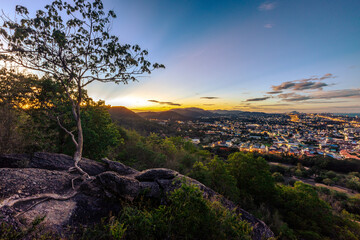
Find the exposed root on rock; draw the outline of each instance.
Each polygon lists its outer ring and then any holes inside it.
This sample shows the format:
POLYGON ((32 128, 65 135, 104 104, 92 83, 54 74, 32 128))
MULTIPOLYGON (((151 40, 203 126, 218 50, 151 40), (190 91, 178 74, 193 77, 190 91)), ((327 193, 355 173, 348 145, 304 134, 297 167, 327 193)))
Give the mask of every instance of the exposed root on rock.
MULTIPOLYGON (((16 204, 24 202, 31 201, 39 200, 24 210, 16 214, 15 217, 17 217, 27 212, 39 204, 49 200, 65 201, 72 198, 73 197, 79 193, 79 191, 78 190, 81 184, 88 181, 91 181, 96 178, 94 176, 90 176, 80 168, 85 174, 76 177, 71 180, 72 190, 70 193, 63 195, 58 194, 54 193, 49 193, 37 194, 32 196, 26 197, 20 197, 16 194, 3 200, 0 204, 0 209, 6 206, 8 207, 12 207, 16 204), (82 179, 82 181, 80 185, 76 187, 74 181, 78 179, 82 179)), ((75 167, 72 167, 76 170, 79 170, 75 167)))
POLYGON ((80 179, 82 179, 82 183, 87 182, 85 181, 90 181, 96 178, 93 176, 86 175, 88 176, 83 175, 81 176, 76 177, 71 180, 72 189, 74 190, 78 189, 75 186, 75 180, 80 179))
POLYGON ((81 173, 81 175, 88 179, 92 177, 87 173, 75 163, 75 166, 74 167, 70 167, 68 170, 68 172, 75 172, 77 171, 81 173))
MULTIPOLYGON (((13 207, 15 204, 23 202, 36 200, 41 199, 44 201, 49 200, 53 200, 64 201, 69 199, 73 197, 77 194, 78 194, 78 191, 72 191, 72 192, 66 195, 61 195, 52 193, 48 193, 38 194, 28 197, 22 198, 18 198, 18 195, 14 195, 4 200, 0 203, 0 208, 7 206, 9 207, 13 207)), ((30 207, 30 209, 40 203, 40 201, 33 206, 30 207)))
POLYGON ((36 202, 27 208, 23 211, 19 212, 20 213, 15 214, 15 217, 18 217, 27 212, 37 205, 50 199, 48 198, 43 198, 43 199, 37 202, 36 202))

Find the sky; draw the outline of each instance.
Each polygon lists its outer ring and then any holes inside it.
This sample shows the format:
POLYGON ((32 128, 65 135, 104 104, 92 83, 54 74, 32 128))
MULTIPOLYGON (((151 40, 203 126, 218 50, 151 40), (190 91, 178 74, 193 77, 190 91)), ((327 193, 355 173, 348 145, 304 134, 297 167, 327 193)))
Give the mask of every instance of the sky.
MULTIPOLYGON (((102 0, 106 9, 115 11, 117 17, 112 24, 111 33, 118 36, 122 43, 137 44, 149 51, 149 60, 166 65, 166 69, 159 69, 128 84, 96 83, 88 86, 88 94, 96 100, 101 99, 113 106, 125 106, 136 111, 158 111, 186 107, 197 107, 210 110, 218 109, 271 112, 287 112, 296 110, 302 112, 360 112, 360 0, 281 0, 275 1, 235 0, 102 0)), ((10 16, 14 16, 14 9, 17 4, 27 6, 32 13, 52 1, 40 0, 13 0, 0 4, 0 8, 10 16)))

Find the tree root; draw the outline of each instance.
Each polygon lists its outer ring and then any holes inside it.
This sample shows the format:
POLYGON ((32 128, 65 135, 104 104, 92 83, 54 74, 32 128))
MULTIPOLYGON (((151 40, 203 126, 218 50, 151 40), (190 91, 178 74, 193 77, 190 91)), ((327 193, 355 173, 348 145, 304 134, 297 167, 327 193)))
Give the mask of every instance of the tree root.
POLYGON ((81 173, 83 177, 84 176, 85 178, 89 178, 87 179, 91 178, 89 174, 87 173, 77 165, 73 166, 75 167, 70 167, 68 170, 68 172, 71 172, 69 173, 77 171, 81 173))
POLYGON ((91 180, 95 179, 95 177, 87 175, 82 175, 77 177, 76 177, 71 180, 72 189, 75 190, 76 190, 75 184, 74 181, 80 178, 84 181, 83 182, 87 181, 91 181, 91 180))
POLYGON ((49 200, 49 198, 45 198, 33 204, 29 207, 27 208, 23 211, 16 214, 15 213, 15 217, 18 217, 27 212, 37 205, 48 200, 49 200))
MULTIPOLYGON (((74 167, 70 167, 68 170, 68 172, 71 172, 69 173, 77 171, 83 176, 81 177, 85 177, 87 179, 94 179, 91 176, 80 167, 78 166, 78 162, 80 161, 75 161, 74 167)), ((77 179, 76 177, 75 179, 77 179)))
POLYGON ((80 167, 78 165, 80 159, 79 159, 75 161, 74 167, 68 168, 68 172, 78 171, 82 175, 76 177, 71 180, 72 189, 73 191, 66 195, 61 195, 52 193, 48 193, 38 194, 33 196, 21 198, 20 199, 18 195, 14 195, 0 202, 0 209, 7 206, 8 207, 13 207, 15 204, 28 201, 41 200, 36 202, 24 210, 16 214, 15 217, 17 217, 27 212, 39 204, 46 201, 51 200, 64 201, 69 199, 73 197, 80 192, 78 192, 79 187, 75 187, 75 185, 74 181, 80 178, 82 179, 82 183, 95 179, 95 177, 91 176, 87 173, 80 167))
POLYGON ((13 207, 15 204, 28 201, 32 201, 40 199, 42 200, 36 202, 24 210, 16 214, 15 217, 17 217, 27 212, 39 204, 46 201, 51 200, 64 201, 69 199, 73 197, 79 193, 78 191, 79 187, 75 187, 74 181, 80 178, 84 181, 82 183, 95 179, 95 177, 91 176, 89 176, 86 172, 86 175, 82 175, 74 178, 71 181, 73 191, 65 195, 61 195, 52 193, 45 193, 23 198, 19 198, 18 195, 14 195, 0 202, 0 208, 2 208, 6 206, 9 207, 13 207))
POLYGON ((34 204, 25 210, 26 211, 30 210, 32 208, 42 202, 48 200, 53 200, 64 201, 69 199, 75 196, 79 192, 75 191, 70 192, 72 193, 63 196, 58 194, 50 193, 45 193, 23 198, 17 198, 18 195, 15 195, 8 198, 4 200, 0 203, 0 208, 7 206, 12 208, 15 204, 23 202, 36 200, 41 199, 43 199, 42 200, 34 204))

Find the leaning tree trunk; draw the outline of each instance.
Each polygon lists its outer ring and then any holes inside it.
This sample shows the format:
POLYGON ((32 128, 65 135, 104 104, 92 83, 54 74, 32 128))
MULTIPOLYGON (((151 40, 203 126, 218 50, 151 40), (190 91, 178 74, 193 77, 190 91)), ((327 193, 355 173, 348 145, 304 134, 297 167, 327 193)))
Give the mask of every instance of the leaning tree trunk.
POLYGON ((89 175, 79 166, 79 162, 80 162, 82 158, 83 146, 83 132, 80 114, 80 107, 78 104, 76 111, 77 115, 76 119, 77 131, 78 134, 77 139, 76 150, 73 157, 75 162, 74 165, 77 170, 83 175, 88 178, 89 178, 89 175))

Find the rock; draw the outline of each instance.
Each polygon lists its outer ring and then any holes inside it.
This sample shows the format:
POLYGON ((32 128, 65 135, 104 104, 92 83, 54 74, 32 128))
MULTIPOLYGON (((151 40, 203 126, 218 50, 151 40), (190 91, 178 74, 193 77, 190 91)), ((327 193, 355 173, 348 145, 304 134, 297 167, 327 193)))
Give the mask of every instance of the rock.
POLYGON ((106 164, 109 171, 113 171, 118 173, 121 175, 132 175, 140 173, 138 171, 123 164, 119 162, 112 161, 106 158, 103 158, 102 161, 106 164))
POLYGON ((169 169, 161 168, 153 168, 155 169, 150 169, 140 172, 139 175, 135 176, 136 179, 140 181, 153 181, 157 179, 172 179, 178 175, 178 172, 169 169))
POLYGON ((4 199, 12 196, 15 194, 21 197, 25 197, 31 195, 46 193, 52 193, 65 194, 71 187, 71 179, 75 177, 67 172, 59 171, 54 171, 42 169, 24 168, 25 169, 4 168, 0 168, 0 199, 4 199))
POLYGON ((74 199, 70 199, 66 201, 49 200, 35 206, 31 209, 23 214, 22 217, 26 221, 25 224, 30 225, 36 218, 45 216, 44 220, 41 225, 46 226, 48 231, 56 232, 61 234, 66 227, 69 223, 70 219, 74 213, 77 206, 76 207, 77 203, 74 199))
POLYGON ((99 223, 103 217, 107 217, 111 214, 115 215, 118 214, 122 207, 119 203, 118 199, 110 198, 107 197, 102 188, 99 193, 102 192, 101 195, 92 196, 82 192, 75 196, 73 199, 76 203, 76 207, 74 210, 68 223, 69 226, 77 226, 80 224, 87 226, 91 226, 93 224, 99 223))
POLYGON ((151 198, 153 198, 160 199, 162 192, 158 183, 154 182, 140 182, 140 194, 141 194, 146 197, 151 198))
MULTIPOLYGON (((52 170, 65 170, 65 171, 74 166, 73 158, 67 155, 63 154, 49 153, 37 152, 32 155, 26 154, 12 154, 0 155, 0 168, 34 168, 52 170)), ((90 175, 93 176, 100 174, 102 172, 107 171, 106 165, 83 157, 79 164, 82 169, 90 175)))
MULTIPOLYGON (((52 170, 67 170, 74 166, 74 162, 73 158, 67 155, 63 154, 57 154, 38 152, 33 155, 30 160, 29 167, 34 168, 38 168, 52 170)), ((90 175, 93 176, 97 175, 107 170, 105 164, 94 161, 86 158, 81 158, 83 159, 79 162, 79 166, 86 172, 90 175)))
POLYGON ((23 226, 18 219, 13 217, 16 212, 11 208, 6 206, 1 208, 0 209, 0 223, 4 223, 8 224, 14 228, 15 230, 19 230, 23 226))
POLYGON ((83 159, 79 165, 87 172, 96 177, 85 181, 80 180, 79 173, 69 173, 67 169, 73 165, 72 157, 61 154, 36 153, 32 156, 23 154, 0 155, 0 222, 10 223, 14 228, 18 229, 31 227, 31 222, 38 217, 46 216, 41 224, 44 229, 55 232, 65 238, 70 234, 68 226, 78 226, 82 224, 86 226, 99 222, 102 217, 107 217, 111 213, 115 215, 121 212, 123 199, 131 201, 140 195, 157 201, 163 204, 167 202, 167 194, 180 187, 184 181, 197 185, 203 192, 204 197, 210 200, 220 202, 229 209, 233 209, 242 214, 242 218, 251 224, 253 228, 253 240, 259 240, 275 236, 272 232, 264 223, 222 196, 199 182, 170 169, 158 168, 139 172, 122 164, 105 159, 102 164, 88 159, 83 159), (53 196, 65 196, 64 198, 32 199, 18 202, 10 206, 5 204, 10 200, 36 196, 40 194, 45 194, 53 196), (74 184, 79 188, 74 192, 71 183, 74 178, 78 179, 74 184), (19 213, 23 213, 19 218, 15 215, 19 213))
POLYGON ((74 192, 71 186, 71 180, 79 175, 70 174, 64 171, 28 168, 15 169, 11 168, 0 168, 0 220, 12 225, 17 229, 19 228, 24 229, 30 227, 32 223, 36 218, 46 216, 44 220, 40 225, 48 231, 55 232, 61 235, 66 234, 68 226, 76 226, 80 224, 88 224, 100 221, 101 217, 107 217, 110 212, 118 212, 120 208, 117 204, 111 204, 111 199, 107 199, 103 189, 98 180, 88 181, 81 185, 80 190, 74 194, 68 194, 74 192), (12 199, 17 200, 31 196, 39 196, 42 194, 52 194, 50 195, 65 197, 63 200, 48 199, 42 198, 32 200, 16 202, 12 207, 2 206, 7 199, 12 199), (14 216, 18 213, 23 213, 18 219, 14 216), (19 219, 23 219, 20 225, 19 219))
POLYGON ((28 167, 31 156, 27 154, 3 154, 5 155, 0 155, 0 168, 23 168, 28 167))
POLYGON ((97 177, 104 188, 105 188, 115 195, 129 200, 133 200, 134 198, 138 196, 140 189, 140 183, 136 179, 125 176, 121 176, 121 175, 115 172, 106 172, 99 174, 97 177))
MULTIPOLYGON (((23 198, 44 194, 67 195, 70 190, 71 192, 71 179, 75 176, 66 172, 42 169, 26 168, 19 169, 9 168, 0 168, 0 207, 5 199, 11 199, 17 200, 23 198)), ((36 218, 46 216, 44 222, 42 223, 48 231, 62 232, 63 228, 67 225, 70 218, 76 207, 76 202, 70 199, 66 201, 58 201, 54 200, 44 201, 25 212, 29 208, 36 202, 43 199, 37 199, 35 200, 23 201, 16 203, 12 206, 13 213, 8 216, 8 222, 18 221, 19 220, 13 217, 14 213, 24 212, 21 216, 22 222, 25 226, 30 226, 31 224, 36 218)), ((5 206, 0 209, 8 208, 5 206)))
POLYGON ((245 220, 250 223, 250 224, 253 228, 252 239, 255 240, 261 240, 265 239, 272 238, 275 236, 274 234, 266 224, 262 221, 256 218, 252 215, 243 209, 237 208, 237 212, 241 214, 241 218, 244 220, 245 220))

